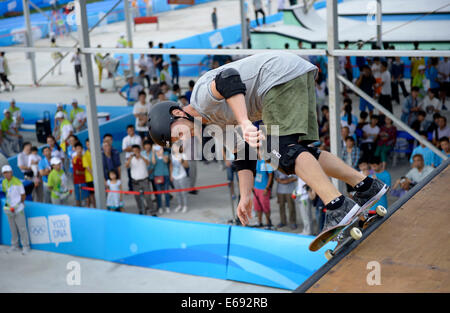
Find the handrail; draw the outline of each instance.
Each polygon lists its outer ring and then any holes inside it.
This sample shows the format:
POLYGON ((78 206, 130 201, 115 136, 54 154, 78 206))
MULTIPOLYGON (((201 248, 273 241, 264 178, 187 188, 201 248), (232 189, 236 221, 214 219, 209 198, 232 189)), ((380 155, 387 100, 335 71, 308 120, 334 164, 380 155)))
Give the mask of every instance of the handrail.
MULTIPOLYGON (((138 54, 173 54, 196 55, 251 55, 268 52, 287 52, 304 56, 367 56, 390 57, 398 56, 409 57, 450 57, 450 50, 357 50, 337 49, 333 50, 317 49, 251 49, 220 49, 170 48, 125 48, 103 47, 99 48, 95 47, 81 48, 81 53, 96 54, 94 53, 127 54, 133 53, 138 54)), ((1 50, 7 52, 34 52, 38 53, 43 52, 74 52, 77 50, 76 46, 70 47, 33 47, 12 46, 8 47, 1 47, 1 50)))

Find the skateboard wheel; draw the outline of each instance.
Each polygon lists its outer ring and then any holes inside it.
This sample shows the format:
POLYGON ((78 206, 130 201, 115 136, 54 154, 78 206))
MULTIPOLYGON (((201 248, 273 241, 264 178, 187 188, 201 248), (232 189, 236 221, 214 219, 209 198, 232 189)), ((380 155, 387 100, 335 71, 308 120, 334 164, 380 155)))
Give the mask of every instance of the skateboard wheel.
POLYGON ((356 227, 355 227, 351 229, 350 233, 351 237, 355 240, 357 240, 361 239, 362 235, 362 233, 360 229, 356 227))
POLYGON ((383 206, 379 205, 378 207, 377 205, 376 211, 377 215, 379 215, 381 217, 385 216, 387 213, 387 211, 383 206))
POLYGON ((334 255, 333 254, 332 250, 329 249, 325 251, 325 256, 327 260, 328 260, 332 259, 334 255))

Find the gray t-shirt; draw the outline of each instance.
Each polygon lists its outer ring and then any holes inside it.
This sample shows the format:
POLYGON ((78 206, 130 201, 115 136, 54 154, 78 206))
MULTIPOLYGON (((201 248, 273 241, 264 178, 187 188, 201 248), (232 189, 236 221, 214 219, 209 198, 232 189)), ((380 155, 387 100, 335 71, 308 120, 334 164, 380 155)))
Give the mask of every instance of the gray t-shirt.
POLYGON ((223 128, 227 125, 237 125, 237 121, 230 107, 224 99, 220 100, 216 99, 212 94, 210 87, 211 83, 215 78, 218 73, 228 68, 234 68, 240 73, 241 78, 247 89, 245 97, 249 120, 253 122, 262 119, 262 108, 264 95, 273 87, 285 83, 298 77, 310 71, 318 70, 313 64, 294 54, 286 52, 270 52, 253 55, 245 58, 222 66, 216 69, 210 71, 201 76, 194 87, 191 98, 191 104, 195 110, 211 122, 223 128))
MULTIPOLYGON (((294 181, 288 184, 283 184, 277 183, 277 193, 280 194, 290 194, 293 192, 297 185, 297 180, 294 181)), ((275 178, 284 179, 282 180, 294 177, 297 177, 294 175, 287 175, 277 170, 276 172, 275 170, 275 178)))

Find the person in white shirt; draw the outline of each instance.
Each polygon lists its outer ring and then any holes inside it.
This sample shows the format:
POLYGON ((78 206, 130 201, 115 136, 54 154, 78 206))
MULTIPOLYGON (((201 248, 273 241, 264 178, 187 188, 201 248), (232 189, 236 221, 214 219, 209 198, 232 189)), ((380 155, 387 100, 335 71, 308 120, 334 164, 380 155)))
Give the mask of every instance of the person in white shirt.
POLYGON ((441 138, 445 137, 449 138, 450 136, 450 128, 447 124, 447 119, 446 117, 441 115, 438 119, 437 127, 433 132, 433 144, 437 146, 441 138))
POLYGON ((381 89, 380 85, 381 83, 381 62, 379 57, 374 57, 373 60, 371 67, 372 74, 376 81, 376 86, 377 86, 374 91, 374 97, 376 98, 380 95, 381 89))
POLYGON ((441 103, 438 98, 436 98, 434 92, 429 89, 427 93, 427 97, 426 95, 423 100, 419 105, 419 108, 426 112, 427 114, 425 120, 425 124, 424 126, 426 130, 429 126, 430 126, 433 121, 433 116, 435 113, 439 113, 441 109, 441 103))
MULTIPOLYGON (((182 189, 190 187, 190 181, 187 175, 186 170, 189 166, 186 155, 178 152, 177 149, 172 149, 170 168, 170 179, 173 184, 175 189, 182 189)), ((176 196, 178 201, 178 205, 175 209, 175 212, 179 212, 186 213, 188 208, 187 207, 187 190, 182 192, 176 192, 176 196)))
POLYGON ((261 13, 263 17, 263 25, 266 24, 265 13, 263 9, 263 5, 261 0, 253 0, 253 4, 255 12, 255 16, 256 18, 255 20, 258 27, 259 25, 259 21, 258 17, 259 13, 261 13))
MULTIPOLYGON (((128 125, 127 128, 127 136, 123 138, 122 143, 122 150, 125 151, 125 159, 128 160, 132 155, 132 146, 135 145, 142 146, 142 141, 141 137, 135 134, 135 130, 133 125, 128 125)), ((128 168, 127 167, 128 179, 128 183, 129 191, 133 191, 133 188, 130 169, 128 168)))
POLYGON ((74 63, 75 76, 76 80, 77 88, 80 88, 80 84, 79 77, 82 77, 82 71, 80 55, 81 55, 81 50, 78 48, 77 52, 72 56, 71 61, 73 63, 74 63))
POLYGON ((74 134, 74 129, 72 125, 68 120, 64 118, 64 113, 62 112, 58 112, 55 116, 55 120, 58 122, 60 130, 59 131, 59 135, 61 135, 57 138, 60 139, 61 143, 67 141, 70 135, 74 134))
POLYGON ((17 159, 17 164, 19 168, 24 175, 26 179, 31 179, 33 176, 33 174, 30 167, 29 166, 29 157, 31 153, 32 144, 29 142, 25 142, 23 145, 23 151, 18 154, 17 159))
POLYGON ((391 94, 392 93, 391 86, 391 75, 389 71, 388 70, 388 66, 386 61, 382 61, 384 62, 381 62, 381 76, 380 74, 381 82, 381 91, 379 99, 379 103, 385 108, 392 113, 392 109, 391 94))
POLYGON ((10 86, 12 89, 12 91, 14 91, 15 85, 9 81, 8 77, 9 73, 9 69, 7 61, 5 57, 5 52, 0 52, 0 79, 3 83, 5 87, 4 91, 10 91, 10 86))
POLYGON ((139 93, 139 97, 138 101, 134 104, 133 109, 133 114, 136 118, 135 129, 138 134, 138 135, 142 138, 143 142, 148 135, 148 131, 149 131, 147 124, 150 107, 149 103, 146 102, 146 95, 145 91, 140 91, 139 93))
POLYGON ((19 234, 22 247, 22 254, 27 254, 30 250, 30 245, 24 209, 25 207, 24 203, 26 196, 24 187, 21 181, 13 175, 12 169, 10 165, 4 165, 2 168, 2 173, 4 177, 2 184, 2 190, 6 195, 3 209, 7 217, 8 217, 9 227, 11 231, 11 247, 6 251, 8 252, 19 251, 19 234))
POLYGON ((408 178, 412 183, 417 184, 427 176, 433 171, 433 167, 429 166, 424 166, 424 159, 422 155, 421 154, 417 154, 413 156, 413 160, 412 169, 406 174, 406 178, 408 178))
POLYGON ((363 135, 361 143, 361 150, 363 154, 363 158, 367 160, 371 157, 375 151, 376 145, 376 143, 380 129, 377 125, 379 119, 377 115, 373 114, 370 119, 370 124, 366 124, 362 129, 363 133, 363 135))
MULTIPOLYGON (((151 186, 149 181, 149 177, 148 168, 150 164, 150 161, 141 155, 141 146, 136 144, 132 146, 132 152, 125 165, 127 169, 130 169, 130 173, 132 184, 133 190, 142 193, 151 191, 151 186)), ((156 214, 153 207, 153 203, 150 195, 137 194, 135 198, 140 215, 146 214, 149 210, 152 215, 156 214), (142 198, 144 198, 146 206, 144 210, 144 202, 142 198)))
POLYGON ((441 89, 445 91, 448 97, 449 94, 450 96, 450 89, 449 91, 450 81, 450 61, 448 57, 444 57, 443 59, 439 61, 439 63, 437 67, 438 73, 438 80, 441 86, 441 89))
POLYGON ((160 82, 164 82, 167 83, 168 87, 171 88, 172 86, 172 77, 169 72, 169 64, 168 62, 164 62, 162 66, 163 66, 163 68, 160 73, 160 82))
POLYGON ((37 147, 31 147, 31 152, 28 157, 28 168, 30 168, 33 173, 33 177, 38 177, 39 175, 38 165, 41 160, 41 156, 39 156, 37 147))
MULTIPOLYGON (((148 74, 148 62, 146 57, 145 54, 141 54, 139 59, 138 62, 138 66, 140 70, 140 71, 144 71, 144 77, 146 80, 148 84, 148 86, 149 88, 151 84, 150 80, 150 76, 148 74)), ((139 83, 143 86, 145 85, 143 83, 139 83)))
POLYGON ((33 178, 34 186, 32 196, 33 200, 37 202, 42 202, 44 197, 42 180, 39 174, 39 162, 41 161, 41 157, 38 153, 38 148, 34 146, 31 148, 31 152, 28 157, 28 166, 31 170, 33 174, 33 178))
POLYGON ((297 181, 297 187, 295 191, 295 198, 299 208, 302 222, 303 224, 303 229, 302 234, 307 235, 312 235, 312 215, 311 211, 310 202, 307 190, 307 185, 302 179, 298 178, 297 181))

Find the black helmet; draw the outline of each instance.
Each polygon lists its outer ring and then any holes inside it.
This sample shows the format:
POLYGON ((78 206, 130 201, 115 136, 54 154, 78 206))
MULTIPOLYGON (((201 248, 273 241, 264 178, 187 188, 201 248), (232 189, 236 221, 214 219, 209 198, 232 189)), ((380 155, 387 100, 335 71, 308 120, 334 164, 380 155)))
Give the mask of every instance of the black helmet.
POLYGON ((148 122, 149 133, 153 141, 158 144, 164 147, 171 147, 171 124, 177 119, 172 114, 172 109, 182 109, 176 102, 170 101, 165 101, 157 104, 152 107, 149 113, 149 117, 148 122))

